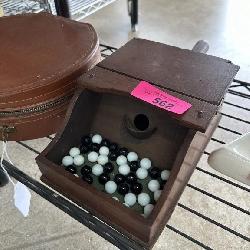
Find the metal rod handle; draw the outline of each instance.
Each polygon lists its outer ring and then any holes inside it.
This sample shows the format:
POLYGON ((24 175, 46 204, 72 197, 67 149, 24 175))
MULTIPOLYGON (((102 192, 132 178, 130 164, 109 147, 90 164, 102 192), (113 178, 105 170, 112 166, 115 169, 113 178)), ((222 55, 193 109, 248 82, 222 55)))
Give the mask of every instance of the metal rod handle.
POLYGON ((206 54, 209 49, 209 45, 206 41, 202 40, 199 40, 194 46, 192 50, 192 51, 206 54))

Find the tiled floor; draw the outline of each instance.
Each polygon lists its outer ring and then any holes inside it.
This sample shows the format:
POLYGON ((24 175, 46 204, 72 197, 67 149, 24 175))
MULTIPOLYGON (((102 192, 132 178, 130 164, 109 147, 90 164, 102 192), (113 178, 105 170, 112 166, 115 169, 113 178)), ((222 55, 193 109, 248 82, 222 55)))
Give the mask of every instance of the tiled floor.
MULTIPOLYGON (((130 33, 130 25, 125 0, 120 0, 85 19, 93 24, 99 34, 101 42, 107 44, 119 47, 135 35, 141 37, 190 49, 198 39, 206 39, 210 45, 209 53, 229 59, 242 67, 237 78, 250 81, 250 65, 248 61, 250 57, 250 34, 248 30, 250 22, 250 1, 237 0, 211 0, 207 1, 191 0, 186 1, 176 0, 144 0, 140 1, 139 30, 136 34, 130 33)), ((12 186, 8 186, 0 190, 0 249, 58 249, 62 250, 71 249, 116 249, 112 245, 94 233, 84 226, 77 222, 42 198, 32 192, 32 199, 30 215, 25 219, 14 209, 12 197, 13 193, 12 186)), ((214 249, 250 249, 250 243, 225 229, 181 207, 177 206, 168 224, 214 249)), ((208 217, 241 234, 250 237, 250 221, 249 216, 225 204, 194 190, 189 186, 185 190, 180 199, 180 203, 208 217)), ((196 170, 189 183, 238 206, 246 210, 250 211, 250 197, 249 193, 210 176, 201 171, 196 170)), ((9 153, 16 165, 22 170, 38 180, 40 173, 34 159, 36 154, 19 144, 12 142, 8 146, 9 153)), ((169 249, 173 250, 180 249, 201 249, 201 247, 185 238, 166 228, 155 245, 154 249, 169 249)), ((250 125, 225 116, 223 116, 220 125, 244 133, 250 131, 250 125)), ((249 111, 237 108, 227 104, 223 106, 223 112, 249 121, 249 111)), ((214 137, 225 142, 229 142, 239 136, 218 128, 215 132, 214 137)), ((227 93, 226 101, 250 108, 250 101, 227 93)), ((48 138, 24 142, 40 152, 49 142, 48 138)), ((207 155, 203 155, 198 165, 200 169, 214 173, 207 163, 207 155)), ((207 153, 220 146, 219 142, 211 141, 206 149, 207 153)))

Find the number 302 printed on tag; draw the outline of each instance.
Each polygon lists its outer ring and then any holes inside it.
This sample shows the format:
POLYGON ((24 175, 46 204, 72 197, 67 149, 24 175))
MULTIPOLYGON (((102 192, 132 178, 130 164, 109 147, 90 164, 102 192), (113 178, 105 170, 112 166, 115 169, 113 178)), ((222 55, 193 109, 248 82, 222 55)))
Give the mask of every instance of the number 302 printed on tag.
POLYGON ((188 110, 192 106, 191 104, 179 99, 178 98, 168 94, 165 92, 153 86, 147 82, 143 81, 141 81, 131 93, 131 95, 142 100, 147 102, 162 109, 178 114, 182 114, 188 110))

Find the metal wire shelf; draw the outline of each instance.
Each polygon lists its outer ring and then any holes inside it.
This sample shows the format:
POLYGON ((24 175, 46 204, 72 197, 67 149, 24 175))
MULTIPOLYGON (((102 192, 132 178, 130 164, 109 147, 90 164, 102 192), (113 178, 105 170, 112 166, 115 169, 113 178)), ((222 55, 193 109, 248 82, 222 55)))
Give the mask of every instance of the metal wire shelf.
MULTIPOLYGON (((5 15, 11 15, 25 13, 37 13, 43 11, 48 11, 56 15, 56 10, 54 0, 3 0, 2 6, 3 6, 4 11, 5 15)), ((70 0, 68 1, 69 5, 69 8, 71 16, 71 18, 78 21, 79 20, 84 18, 117 0, 70 0)))
MULTIPOLYGON (((4 15, 8 16, 13 15, 25 13, 38 13, 44 11, 51 13, 55 15, 61 15, 65 17, 69 17, 74 20, 78 21, 90 15, 108 5, 116 1, 117 0, 70 0, 66 1, 52 0, 2 0, 2 6, 4 11, 4 15), (61 4, 63 3, 64 7, 67 6, 67 15, 61 13, 62 10, 59 11, 56 7, 55 1, 61 4)), ((132 31, 135 31, 138 23, 138 0, 128 0, 128 14, 131 20, 131 27, 132 31)))
POLYGON ((5 15, 14 15, 24 13, 38 13, 42 11, 46 5, 42 5, 41 1, 32 0, 26 1, 28 0, 14 0, 16 1, 10 0, 3 0, 2 3, 2 5, 4 12, 5 15))
MULTIPOLYGON (((78 221, 86 226, 113 244, 121 249, 143 249, 143 247, 100 220, 84 209, 79 207, 51 189, 40 183, 19 170, 14 166, 5 161, 4 160, 4 165, 11 176, 24 183, 28 187, 44 198, 46 199, 78 221)), ((246 235, 244 235, 229 227, 201 213, 190 207, 179 202, 177 206, 207 222, 212 224, 245 241, 250 242, 250 238, 246 235)), ((250 211, 211 193, 208 192, 188 182, 187 187, 215 200, 246 215, 250 216, 250 211)), ((218 174, 197 166, 195 171, 198 171, 203 174, 218 179, 226 184, 239 189, 250 194, 250 189, 244 185, 238 183, 218 174)), ((197 245, 205 249, 211 250, 212 248, 206 244, 183 232, 174 226, 172 225, 165 225, 168 229, 183 237, 197 245)), ((239 80, 234 80, 228 91, 229 94, 238 96, 242 98, 246 98, 250 100, 250 96, 243 92, 235 90, 232 92, 231 88, 243 87, 250 92, 249 88, 250 84, 239 80)), ((101 52, 103 57, 107 57, 118 49, 101 44, 101 52)), ((237 121, 249 125, 250 121, 245 120, 223 112, 221 114, 226 117, 237 121)), ((231 128, 228 128, 220 124, 218 128, 224 131, 237 135, 241 135, 241 133, 231 128)), ((35 153, 35 154, 39 154, 40 152, 24 142, 17 142, 18 144, 35 153)), ((220 144, 225 144, 225 142, 215 137, 210 140, 220 144)), ((237 105, 233 103, 231 103, 234 107, 248 111, 250 111, 248 108, 237 105)), ((209 155, 209 152, 205 151, 203 155, 209 155)), ((48 135, 48 137, 51 141, 54 138, 48 135)))

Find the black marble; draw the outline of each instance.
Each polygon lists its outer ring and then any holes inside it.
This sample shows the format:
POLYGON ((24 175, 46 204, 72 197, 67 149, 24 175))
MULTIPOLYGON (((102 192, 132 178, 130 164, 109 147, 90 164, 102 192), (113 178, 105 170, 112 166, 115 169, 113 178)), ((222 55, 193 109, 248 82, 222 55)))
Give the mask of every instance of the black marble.
POLYGON ((155 167, 151 168, 150 168, 148 172, 150 177, 153 179, 156 179, 160 177, 161 171, 159 168, 155 167))
POLYGON ((131 172, 126 176, 126 182, 130 184, 136 182, 137 182, 137 177, 135 173, 131 172))
POLYGON ((91 174, 92 170, 90 166, 86 165, 81 168, 81 173, 82 175, 91 174))
POLYGON ((76 167, 75 167, 72 165, 68 166, 64 169, 67 171, 73 174, 76 174, 77 170, 76 172, 76 167))
POLYGON ((90 145, 92 141, 90 136, 83 136, 81 139, 81 143, 82 145, 86 145, 86 146, 90 145))
POLYGON ((122 174, 117 174, 114 178, 114 182, 119 185, 119 184, 124 183, 126 179, 125 176, 121 175, 122 174))
POLYGON ((129 191, 129 185, 125 183, 120 183, 122 184, 118 185, 118 190, 117 188, 118 193, 122 194, 123 195, 127 194, 129 191))
POLYGON ((121 155, 127 156, 129 152, 127 148, 123 147, 124 148, 120 148, 118 152, 119 152, 120 156, 121 155))
POLYGON ((111 143, 108 139, 103 139, 101 143, 101 146, 105 146, 109 148, 111 143))
POLYGON ((109 147, 109 150, 112 152, 117 152, 119 148, 118 144, 116 143, 111 143, 109 147))
POLYGON ((165 180, 161 180, 160 183, 160 189, 162 190, 164 187, 167 181, 165 180))
POLYGON ((139 167, 139 162, 137 161, 133 161, 129 163, 130 169, 131 171, 136 172, 139 167))
POLYGON ((90 152, 91 151, 99 152, 100 146, 100 144, 95 143, 91 143, 89 147, 90 148, 90 152))
POLYGON ((80 150, 81 154, 85 154, 89 152, 90 150, 89 146, 81 144, 83 145, 80 146, 80 150))
POLYGON ((88 183, 88 184, 92 184, 93 183, 93 179, 91 175, 87 174, 82 176, 82 180, 88 183))
POLYGON ((110 180, 110 176, 108 174, 104 173, 102 174, 98 177, 99 183, 103 184, 103 185, 110 180))
POLYGON ((134 183, 133 183, 130 185, 130 189, 132 193, 136 194, 140 194, 142 191, 143 187, 141 183, 136 182, 134 183))
POLYGON ((109 163, 106 163, 103 167, 105 173, 111 173, 114 169, 114 167, 112 163, 111 162, 107 162, 109 163))
POLYGON ((108 158, 112 161, 116 161, 116 160, 118 156, 119 155, 115 152, 111 152, 108 156, 108 158))

